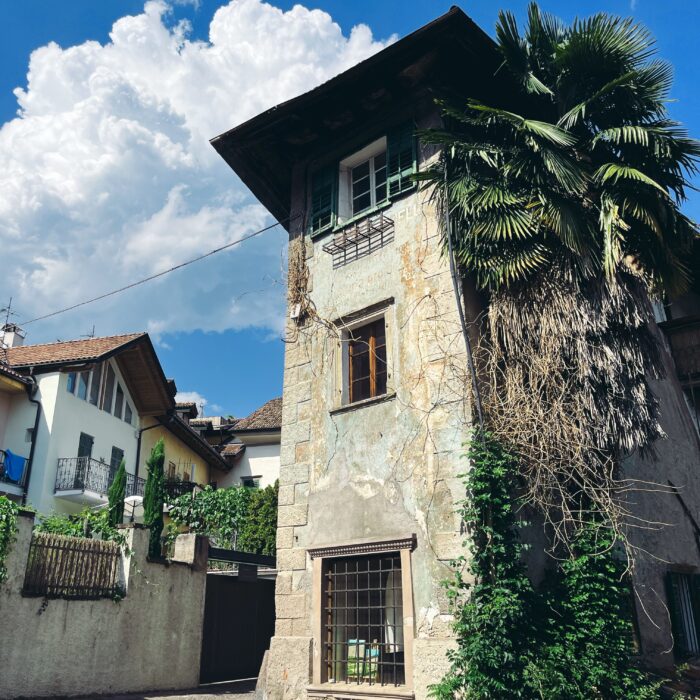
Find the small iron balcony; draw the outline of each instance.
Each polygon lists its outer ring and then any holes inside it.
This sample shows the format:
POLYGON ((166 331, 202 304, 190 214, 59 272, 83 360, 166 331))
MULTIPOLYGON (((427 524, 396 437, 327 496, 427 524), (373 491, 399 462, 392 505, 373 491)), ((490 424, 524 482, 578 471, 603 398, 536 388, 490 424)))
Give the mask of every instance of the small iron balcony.
MULTIPOLYGON (((89 457, 74 457, 70 458, 59 458, 55 486, 55 492, 56 496, 83 503, 100 504, 107 502, 107 492, 113 481, 117 469, 111 469, 109 465, 89 457)), ((134 496, 143 496, 145 480, 127 472, 125 497, 134 496)))

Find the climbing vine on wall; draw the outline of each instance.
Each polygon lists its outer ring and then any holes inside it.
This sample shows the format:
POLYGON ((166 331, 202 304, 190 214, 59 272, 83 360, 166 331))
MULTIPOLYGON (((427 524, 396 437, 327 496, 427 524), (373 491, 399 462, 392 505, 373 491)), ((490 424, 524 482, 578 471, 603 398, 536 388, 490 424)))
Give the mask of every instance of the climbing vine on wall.
POLYGON ((18 505, 4 496, 0 496, 0 585, 7 579, 6 559, 8 552, 17 532, 17 523, 18 505))
POLYGON ((572 556, 553 565, 540 589, 533 588, 521 560, 523 546, 518 537, 517 500, 512 494, 518 485, 519 466, 516 458, 489 434, 475 434, 467 446, 471 469, 465 477, 467 496, 460 508, 469 536, 465 544, 470 554, 455 561, 455 578, 446 585, 454 607, 457 648, 450 652, 451 669, 442 681, 431 688, 432 697, 441 700, 504 700, 512 698, 559 700, 641 700, 657 697, 658 686, 647 679, 632 663, 632 627, 624 559, 619 557, 610 531, 593 522, 580 530, 572 544, 572 556))

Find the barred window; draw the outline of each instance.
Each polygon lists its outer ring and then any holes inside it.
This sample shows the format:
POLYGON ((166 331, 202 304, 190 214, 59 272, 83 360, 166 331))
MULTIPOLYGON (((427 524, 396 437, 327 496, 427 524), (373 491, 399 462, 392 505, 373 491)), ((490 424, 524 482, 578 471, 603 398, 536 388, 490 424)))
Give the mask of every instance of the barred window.
POLYGON ((403 611, 403 598, 400 553, 395 553, 328 559, 324 574, 324 599, 323 608, 325 681, 347 683, 362 685, 389 685, 396 686, 405 684, 403 611))

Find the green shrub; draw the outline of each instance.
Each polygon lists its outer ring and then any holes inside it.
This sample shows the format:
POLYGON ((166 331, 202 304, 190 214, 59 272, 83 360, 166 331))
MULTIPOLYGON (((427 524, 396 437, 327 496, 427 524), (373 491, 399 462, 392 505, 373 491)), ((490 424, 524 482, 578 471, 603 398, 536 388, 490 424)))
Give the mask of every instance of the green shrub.
POLYGON ((277 480, 274 485, 261 489, 255 489, 251 491, 246 516, 243 520, 237 545, 237 549, 241 551, 274 556, 276 551, 276 538, 279 482, 277 480))
POLYGON ((163 510, 165 497, 164 480, 164 442, 161 437, 154 446, 147 462, 147 479, 145 484, 143 505, 144 511, 144 523, 150 528, 149 545, 149 556, 153 558, 161 558, 162 552, 161 535, 164 527, 163 510))
POLYGON ((231 549, 237 546, 237 541, 248 511, 248 505, 251 498, 251 489, 236 487, 216 489, 207 486, 193 494, 185 494, 175 499, 170 505, 169 515, 174 527, 170 527, 169 538, 173 538, 181 528, 186 528, 191 532, 209 537, 212 544, 219 547, 231 549))

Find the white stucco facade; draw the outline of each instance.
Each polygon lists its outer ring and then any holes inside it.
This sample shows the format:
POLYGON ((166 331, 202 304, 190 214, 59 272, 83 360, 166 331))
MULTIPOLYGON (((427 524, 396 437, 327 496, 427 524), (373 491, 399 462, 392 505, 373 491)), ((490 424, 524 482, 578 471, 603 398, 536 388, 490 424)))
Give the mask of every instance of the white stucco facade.
POLYGON ((258 486, 262 488, 273 485, 279 479, 280 469, 280 433, 261 436, 238 438, 234 441, 245 444, 245 450, 231 470, 217 482, 220 487, 242 486, 244 479, 251 478, 259 480, 258 486))
MULTIPOLYGON (((36 376, 38 388, 35 396, 41 403, 41 414, 37 430, 34 456, 28 488, 27 503, 42 513, 79 511, 84 505, 54 496, 58 459, 77 457, 81 432, 93 437, 92 458, 109 465, 113 446, 123 450, 127 472, 134 473, 138 433, 138 416, 134 413, 131 424, 68 391, 68 373, 56 371, 36 376)), ((36 407, 25 397, 15 397, 6 429, 5 444, 14 452, 28 458, 31 445, 26 432, 34 426, 36 407)), ((116 362, 109 360, 104 365, 110 365, 122 390, 126 400, 132 408, 134 403, 116 362)))

